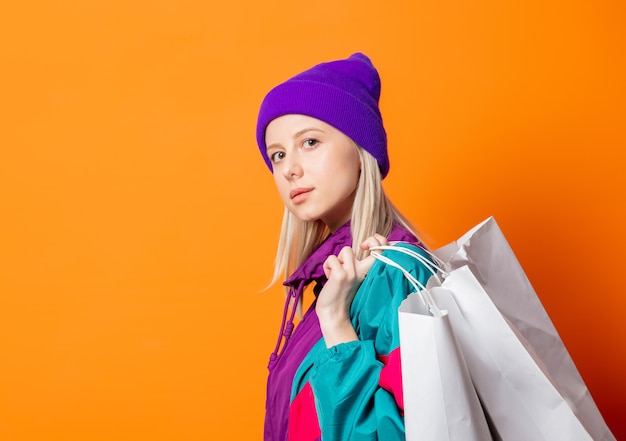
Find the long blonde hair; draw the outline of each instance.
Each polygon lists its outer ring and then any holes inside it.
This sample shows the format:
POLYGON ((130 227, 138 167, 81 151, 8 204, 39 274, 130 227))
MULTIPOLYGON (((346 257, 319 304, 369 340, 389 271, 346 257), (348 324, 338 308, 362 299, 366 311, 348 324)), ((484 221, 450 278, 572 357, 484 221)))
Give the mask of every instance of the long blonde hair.
MULTIPOLYGON (((385 194, 382 185, 382 178, 376 159, 366 151, 355 144, 361 163, 361 171, 353 204, 351 218, 351 233, 353 240, 352 247, 358 259, 365 257, 366 252, 359 247, 362 242, 377 232, 386 237, 391 233, 394 224, 398 223, 417 236, 407 219, 398 211, 385 194)), ((285 207, 275 261, 273 278, 270 285, 288 277, 323 241, 330 233, 328 227, 320 220, 306 222, 299 220, 285 207)))

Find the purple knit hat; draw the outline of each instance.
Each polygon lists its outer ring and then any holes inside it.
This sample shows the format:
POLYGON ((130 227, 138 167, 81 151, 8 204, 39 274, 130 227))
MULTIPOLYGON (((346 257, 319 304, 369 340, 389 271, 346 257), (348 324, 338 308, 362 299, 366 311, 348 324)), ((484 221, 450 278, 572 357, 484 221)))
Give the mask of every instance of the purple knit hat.
POLYGON ((381 84, 379 74, 369 58, 361 53, 356 53, 345 59, 319 64, 295 76, 272 89, 266 96, 259 111, 256 134, 259 149, 268 167, 272 171, 272 165, 266 151, 265 132, 269 123, 276 118, 288 114, 300 114, 313 117, 328 123, 348 136, 358 145, 371 154, 377 160, 383 179, 390 169, 387 148, 387 138, 378 104, 380 96, 381 84))

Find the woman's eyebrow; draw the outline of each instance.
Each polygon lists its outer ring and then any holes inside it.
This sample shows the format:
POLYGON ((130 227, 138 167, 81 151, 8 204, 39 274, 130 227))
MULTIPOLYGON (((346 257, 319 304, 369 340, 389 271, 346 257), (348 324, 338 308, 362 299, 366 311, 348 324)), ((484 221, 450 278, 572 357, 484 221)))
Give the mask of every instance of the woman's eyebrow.
POLYGON ((311 128, 306 128, 301 130, 294 134, 294 138, 297 138, 306 133, 310 131, 314 131, 324 133, 324 131, 323 130, 318 128, 310 127, 311 128))
MULTIPOLYGON (((325 133, 325 131, 319 128, 312 127, 308 127, 301 130, 297 132, 293 135, 293 139, 295 139, 299 137, 308 132, 316 132, 325 133)), ((267 146, 266 151, 271 149, 272 148, 280 146, 280 143, 274 143, 272 144, 267 146)))

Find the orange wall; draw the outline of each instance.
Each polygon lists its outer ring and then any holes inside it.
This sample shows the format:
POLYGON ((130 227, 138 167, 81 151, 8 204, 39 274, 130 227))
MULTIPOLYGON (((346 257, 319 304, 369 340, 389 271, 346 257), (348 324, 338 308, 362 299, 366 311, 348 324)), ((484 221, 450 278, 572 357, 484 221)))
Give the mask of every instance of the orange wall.
POLYGON ((411 1, 382 3, 378 1, 264 2, 164 0, 138 1, 27 1, 5 4, 0 18, 1 61, 0 108, 0 441, 60 441, 261 439, 267 357, 273 346, 282 300, 279 288, 259 294, 269 277, 282 206, 255 147, 254 128, 258 104, 270 86, 315 63, 363 51, 371 56, 383 77, 382 105, 391 144, 392 171, 385 183, 390 196, 427 236, 431 246, 444 245, 487 216, 494 215, 515 249, 617 438, 625 437, 626 357, 624 226, 626 78, 624 25, 626 17, 623 1, 411 1))

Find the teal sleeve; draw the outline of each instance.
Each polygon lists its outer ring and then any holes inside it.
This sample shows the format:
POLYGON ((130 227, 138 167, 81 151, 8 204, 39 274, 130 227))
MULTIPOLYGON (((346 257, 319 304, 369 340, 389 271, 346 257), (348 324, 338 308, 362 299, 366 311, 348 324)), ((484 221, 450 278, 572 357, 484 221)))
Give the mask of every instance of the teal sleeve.
MULTIPOLYGON (((402 412, 391 393, 379 386, 380 373, 384 366, 378 357, 388 355, 399 346, 398 316, 397 311, 400 304, 413 289, 399 270, 378 261, 373 265, 355 297, 351 310, 352 321, 360 341, 339 344, 328 349, 324 348, 319 351, 309 378, 315 397, 316 407, 323 440, 405 440, 402 412)), ((415 259, 400 253, 391 251, 384 254, 400 264, 425 284, 431 273, 415 259)))

